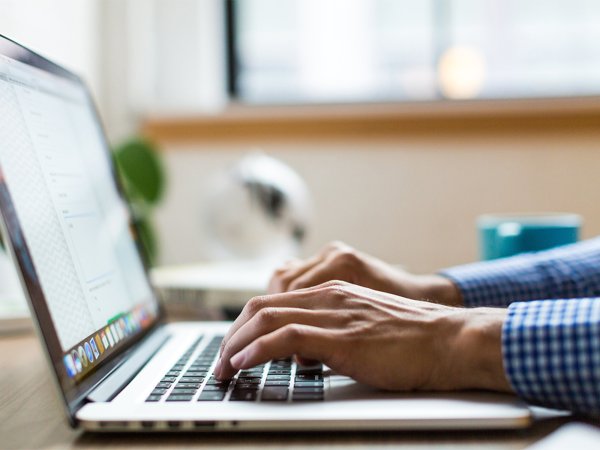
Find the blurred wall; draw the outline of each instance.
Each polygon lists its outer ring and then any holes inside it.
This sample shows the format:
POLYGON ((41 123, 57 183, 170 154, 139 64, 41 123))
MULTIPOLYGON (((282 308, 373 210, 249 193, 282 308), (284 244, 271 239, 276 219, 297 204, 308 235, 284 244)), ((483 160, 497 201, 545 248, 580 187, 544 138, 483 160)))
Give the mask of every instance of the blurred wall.
POLYGON ((101 45, 100 24, 100 0, 0 0, 0 33, 28 47, 82 75, 97 97, 101 92, 100 49, 101 45))
POLYGON ((400 137, 370 136, 366 138, 304 139, 297 137, 257 140, 226 140, 182 144, 166 143, 164 153, 170 180, 168 195, 156 216, 163 247, 161 259, 166 264, 198 261, 203 258, 203 243, 199 234, 201 202, 210 176, 239 158, 255 145, 291 165, 306 179, 315 200, 316 216, 304 253, 308 255, 330 240, 340 239, 391 262, 405 264, 412 270, 424 272, 477 259, 475 218, 485 212, 564 211, 575 212, 585 216, 584 237, 600 234, 600 207, 597 200, 600 189, 600 127, 577 131, 562 130, 467 133, 433 133, 400 137))
MULTIPOLYGON (((162 243, 162 262, 167 264, 192 262, 206 257, 199 232, 201 203, 211 174, 223 169, 255 146, 290 164, 305 178, 314 196, 316 209, 315 220, 304 252, 307 256, 329 240, 340 239, 392 262, 404 263, 415 271, 429 271, 444 266, 470 261, 477 257, 474 220, 482 212, 533 211, 574 211, 585 217, 584 237, 600 234, 600 211, 596 197, 600 189, 600 127, 572 130, 565 127, 557 129, 449 133, 434 131, 393 137, 375 134, 358 138, 341 135, 322 139, 298 136, 257 139, 226 139, 198 140, 184 144, 164 142, 164 155, 170 180, 169 190, 164 203, 157 212, 156 220, 162 243)), ((0 0, 0 33, 7 35, 74 69, 86 78, 96 94, 110 136, 117 141, 136 132, 140 116, 144 116, 144 105, 135 103, 145 92, 154 92, 156 85, 147 84, 146 65, 154 66, 159 55, 145 54, 154 41, 145 38, 156 33, 154 21, 163 19, 164 0, 0 0), (154 9, 155 15, 143 15, 154 9)), ((177 31, 176 9, 172 20, 159 30, 166 37, 177 31)), ((181 6, 193 0, 177 0, 181 6)))

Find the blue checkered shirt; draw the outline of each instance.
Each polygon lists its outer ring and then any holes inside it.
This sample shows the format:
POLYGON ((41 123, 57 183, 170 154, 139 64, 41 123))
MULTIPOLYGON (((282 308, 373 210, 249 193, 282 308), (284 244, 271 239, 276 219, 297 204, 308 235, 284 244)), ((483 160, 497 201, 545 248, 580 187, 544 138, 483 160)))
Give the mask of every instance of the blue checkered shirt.
POLYGON ((462 293, 465 305, 470 307, 483 306, 508 307, 508 314, 502 330, 503 361, 507 377, 517 394, 531 403, 595 415, 600 414, 600 238, 542 252, 525 254, 503 259, 460 266, 444 270, 441 274, 453 280, 462 293))

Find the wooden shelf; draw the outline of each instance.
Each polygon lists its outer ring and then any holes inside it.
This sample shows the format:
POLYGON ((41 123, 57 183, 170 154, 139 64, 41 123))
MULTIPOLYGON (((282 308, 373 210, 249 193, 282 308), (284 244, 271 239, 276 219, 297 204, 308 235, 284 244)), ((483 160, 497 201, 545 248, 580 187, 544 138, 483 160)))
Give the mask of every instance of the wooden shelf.
POLYGON ((573 132, 584 130, 600 130, 600 98, 570 98, 562 99, 509 100, 485 101, 449 101, 422 103, 289 106, 264 106, 232 105, 218 115, 176 116, 150 116, 143 121, 142 132, 147 136, 161 143, 173 142, 247 139, 252 138, 270 139, 336 139, 342 136, 375 138, 395 136, 443 134, 526 132, 536 133, 573 132))

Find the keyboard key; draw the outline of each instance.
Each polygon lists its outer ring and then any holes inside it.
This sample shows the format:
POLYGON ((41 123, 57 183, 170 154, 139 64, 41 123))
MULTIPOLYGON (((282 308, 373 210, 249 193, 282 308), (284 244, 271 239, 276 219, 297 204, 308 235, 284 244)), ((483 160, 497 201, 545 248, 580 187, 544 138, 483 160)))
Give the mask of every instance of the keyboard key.
POLYGON ((298 381, 304 380, 307 381, 316 381, 323 380, 323 378, 322 374, 313 374, 315 375, 309 374, 299 374, 301 375, 296 375, 295 380, 298 381))
POLYGON ((302 387, 294 386, 294 394, 299 393, 323 393, 323 388, 321 387, 302 387))
POLYGON ((242 370, 241 373, 259 372, 260 372, 264 371, 264 366, 256 366, 251 368, 242 370))
POLYGON ((212 364, 204 364, 198 365, 194 364, 189 367, 189 370, 200 371, 208 371, 210 368, 212 364))
POLYGON ((246 390, 244 391, 233 391, 231 396, 230 399, 232 401, 255 401, 257 397, 257 391, 255 390, 246 390))
POLYGON ((176 377, 166 376, 161 379, 161 382, 174 382, 176 379, 176 377))
POLYGON ((269 367, 271 368, 269 369, 274 369, 278 368, 282 369, 289 368, 291 367, 291 363, 272 363, 269 367))
POLYGON ((185 373, 185 374, 198 373, 202 375, 205 375, 208 371, 208 369, 194 368, 190 367, 185 373))
POLYGON ((259 388, 259 384, 243 383, 236 383, 234 393, 236 389, 237 390, 258 390, 259 388))
POLYGON ((320 373, 322 372, 323 368, 321 364, 316 364, 318 365, 313 365, 307 366, 297 365, 296 372, 299 373, 314 373, 318 372, 320 373))
POLYGON ((167 391, 167 389, 165 388, 155 388, 151 393, 151 395, 162 395, 166 393, 167 391))
POLYGON ((271 375, 270 372, 267 376, 267 380, 273 380, 271 381, 280 380, 290 380, 291 376, 290 374, 284 375, 271 375))
POLYGON ((185 389, 198 389, 201 385, 201 383, 200 382, 194 383, 180 382, 175 385, 174 389, 180 389, 178 388, 185 389))
POLYGON ((254 377, 250 378, 243 378, 239 377, 237 381, 238 383, 249 384, 260 384, 261 382, 261 378, 254 377))
POLYGON ((265 387, 262 392, 261 401, 287 401, 288 391, 287 387, 265 387))
POLYGON ((201 383, 204 381, 204 377, 192 377, 184 376, 178 381, 188 383, 201 383))
POLYGON ((207 385, 223 385, 227 386, 230 384, 230 380, 218 380, 214 378, 211 377, 207 382, 207 385))
POLYGON ((323 388, 324 384, 323 385, 323 381, 300 381, 296 380, 294 384, 295 388, 304 387, 318 387, 323 388))
POLYGON ((265 386, 289 386, 290 382, 289 380, 271 380, 267 379, 265 382, 265 386))
POLYGON ((180 375, 181 371, 177 370, 171 370, 167 372, 165 376, 171 376, 175 377, 179 375, 180 375))
POLYGON ((173 382, 159 382, 156 386, 156 388, 167 388, 171 387, 172 383, 173 382))
POLYGON ((201 372, 197 371, 189 371, 185 373, 182 376, 187 378, 192 377, 205 378, 208 374, 208 372, 204 371, 201 372))
POLYGON ((296 402, 297 401, 321 401, 325 398, 324 397, 323 393, 309 393, 297 392, 295 390, 292 396, 292 401, 296 402))
POLYGON ((228 389, 228 385, 205 385, 205 386, 202 391, 204 392, 213 391, 222 391, 226 392, 228 389))
POLYGON ((194 395, 197 391, 199 389, 181 388, 174 388, 174 389, 171 394, 172 395, 194 395))
POLYGON ((221 401, 223 400, 225 396, 225 392, 216 391, 212 391, 206 392, 203 391, 200 395, 198 399, 198 401, 221 401))
POLYGON ((193 395, 188 394, 184 395, 172 394, 166 399, 167 402, 186 401, 191 401, 193 397, 193 395))
POLYGON ((291 370, 277 369, 273 370, 270 370, 268 371, 268 375, 287 375, 291 374, 291 370))
POLYGON ((163 397, 160 395, 150 395, 146 400, 146 402, 158 402, 163 397))

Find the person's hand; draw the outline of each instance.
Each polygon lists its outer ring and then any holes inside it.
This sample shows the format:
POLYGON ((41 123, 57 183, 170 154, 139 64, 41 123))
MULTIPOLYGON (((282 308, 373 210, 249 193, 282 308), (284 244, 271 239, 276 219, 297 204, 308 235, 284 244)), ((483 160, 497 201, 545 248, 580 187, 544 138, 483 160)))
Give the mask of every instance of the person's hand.
POLYGON ((315 286, 333 280, 339 280, 412 299, 433 301, 437 303, 455 306, 463 305, 459 289, 448 279, 437 275, 414 275, 386 263, 374 257, 358 251, 341 242, 333 242, 324 247, 318 254, 305 261, 294 260, 275 271, 270 281, 268 290, 270 294, 285 292, 315 286))
POLYGON ((403 298, 343 282, 336 281, 310 288, 285 293, 253 298, 247 304, 224 338, 220 358, 215 369, 215 376, 220 379, 230 379, 239 369, 246 369, 276 359, 295 355, 301 359, 321 361, 335 372, 372 386, 390 390, 432 390, 487 389, 509 392, 510 387, 504 375, 501 350, 501 329, 507 310, 487 308, 463 309, 403 298))

